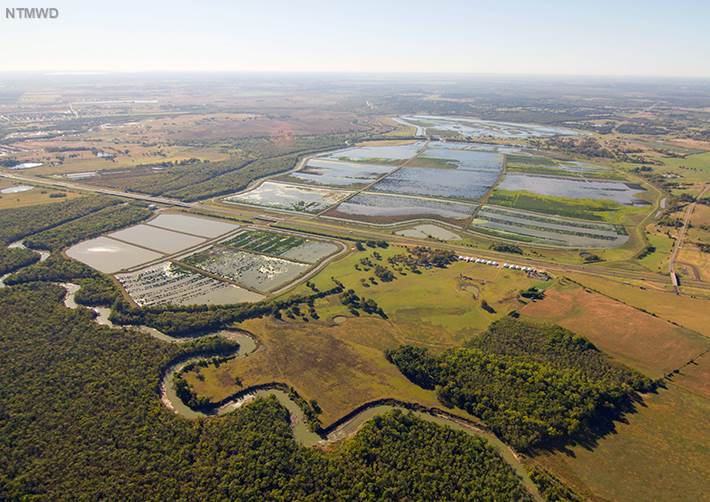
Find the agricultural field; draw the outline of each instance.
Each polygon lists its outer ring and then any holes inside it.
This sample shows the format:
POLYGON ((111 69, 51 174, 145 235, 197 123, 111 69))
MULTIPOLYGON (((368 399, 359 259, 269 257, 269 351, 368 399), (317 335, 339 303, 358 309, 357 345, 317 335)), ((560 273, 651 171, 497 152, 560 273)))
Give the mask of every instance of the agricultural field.
POLYGON ((510 240, 515 240, 532 244, 537 244, 577 248, 598 248, 617 247, 622 245, 628 240, 628 236, 623 227, 609 224, 563 218, 525 211, 515 210, 496 206, 486 205, 479 210, 471 225, 471 230, 510 240))
POLYGON ((351 192, 299 186, 267 181, 263 183, 256 188, 243 193, 231 196, 224 199, 226 203, 244 204, 262 207, 266 209, 271 209, 307 213, 317 213, 325 210, 349 195, 351 192))
POLYGON ((311 268, 308 264, 300 263, 270 256, 232 249, 228 246, 214 246, 206 250, 191 255, 181 260, 186 264, 204 271, 232 281, 249 290, 265 294, 289 284, 305 273, 311 268))
POLYGON ((186 269, 168 260, 160 264, 133 272, 115 275, 117 279, 139 307, 147 307, 163 305, 231 304, 257 302, 265 298, 261 295, 247 290, 186 269))
POLYGON ((676 324, 710 337, 710 326, 707 321, 707 308, 708 298, 686 295, 677 295, 669 290, 661 289, 640 283, 597 277, 589 274, 575 273, 567 273, 566 275, 583 286, 603 294, 609 297, 634 307, 644 310, 676 324))
POLYGON ((689 494, 689 498, 702 496, 704 489, 696 473, 706 472, 710 467, 703 448, 704 440, 703 416, 709 412, 710 389, 707 385, 710 369, 706 355, 698 357, 710 347, 710 339, 626 304, 563 281, 546 290, 544 299, 527 305, 521 311, 524 318, 559 324, 573 330, 591 341, 601 350, 627 365, 655 378, 659 378, 679 368, 679 372, 656 393, 644 396, 642 404, 621 423, 617 423, 614 432, 603 437, 591 447, 574 446, 570 452, 546 453, 535 457, 535 461, 555 473, 583 494, 630 500, 640 496, 664 499, 674 498, 677 493, 689 494), (695 360, 696 364, 684 367, 689 360, 695 360), (663 457, 661 464, 654 460, 663 457))
POLYGON ((707 417, 710 412, 710 401, 687 390, 681 386, 690 377, 683 375, 676 378, 664 389, 645 397, 641 405, 611 432, 590 446, 577 445, 566 451, 539 455, 534 460, 563 480, 578 492, 591 499, 598 497, 608 500, 634 501, 639 500, 702 500, 707 492, 707 473, 710 468, 707 452, 707 417))
POLYGON ((11 208, 17 208, 49 203, 53 203, 60 202, 80 197, 79 193, 38 186, 33 186, 18 182, 14 180, 0 177, 0 209, 11 208))
POLYGON ((607 354, 653 378, 659 378, 682 366, 697 355, 710 348, 710 339, 683 327, 677 326, 668 321, 644 312, 634 307, 562 280, 553 287, 547 289, 543 300, 530 303, 519 311, 525 317, 543 322, 559 324, 587 338, 607 354))
POLYGON ((339 218, 378 224, 386 224, 419 219, 435 219, 460 225, 472 216, 476 206, 467 203, 410 196, 362 192, 341 203, 336 207, 328 211, 323 215, 339 218))
POLYGON ((690 243, 685 243, 679 252, 676 263, 676 268, 681 277, 685 277, 706 282, 710 281, 710 253, 704 251, 697 245, 690 243))

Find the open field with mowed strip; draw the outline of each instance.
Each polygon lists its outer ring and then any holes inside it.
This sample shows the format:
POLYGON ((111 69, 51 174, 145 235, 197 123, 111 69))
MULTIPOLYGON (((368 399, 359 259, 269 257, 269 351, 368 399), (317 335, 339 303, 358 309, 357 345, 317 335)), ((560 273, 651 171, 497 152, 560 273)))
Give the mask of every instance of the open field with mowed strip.
POLYGON ((710 339, 703 336, 600 294, 588 291, 574 284, 559 284, 547 289, 543 300, 530 303, 521 310, 523 317, 561 325, 588 339, 601 350, 652 378, 659 378, 680 367, 704 351, 710 349, 710 339))
POLYGON ((608 278, 570 272, 567 276, 584 286, 627 304, 654 314, 661 318, 675 323, 704 335, 710 337, 710 323, 708 323, 708 309, 710 305, 710 299, 706 299, 684 295, 677 295, 670 291, 654 289, 615 281, 608 278))

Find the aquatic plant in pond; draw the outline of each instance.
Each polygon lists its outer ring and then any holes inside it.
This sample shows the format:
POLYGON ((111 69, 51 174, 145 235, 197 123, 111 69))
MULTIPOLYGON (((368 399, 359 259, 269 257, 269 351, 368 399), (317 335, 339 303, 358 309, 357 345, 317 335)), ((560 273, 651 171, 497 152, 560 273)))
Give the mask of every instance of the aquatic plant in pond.
POLYGON ((459 202, 429 199, 417 197, 362 192, 342 203, 328 213, 328 215, 351 219, 376 222, 399 221, 427 217, 433 217, 448 220, 461 221, 471 217, 476 206, 459 202))
POLYGON ((565 247, 589 248, 594 247, 616 247, 622 245, 629 239, 623 227, 614 225, 566 218, 487 205, 481 208, 472 223, 471 229, 477 232, 512 240, 565 247))
POLYGON ((478 171, 459 169, 446 169, 419 167, 404 167, 380 181, 373 187, 373 191, 447 198, 453 198, 469 200, 477 200, 487 192, 495 183, 499 175, 499 170, 488 170, 478 171))
POLYGON ((424 144, 422 141, 405 144, 378 146, 358 146, 336 151, 323 156, 325 158, 342 160, 365 161, 383 160, 386 161, 402 161, 414 157, 424 144))
POLYGON ((251 251, 308 263, 314 263, 336 252, 338 248, 334 243, 324 241, 308 239, 295 235, 277 232, 257 231, 248 230, 239 234, 234 238, 224 243, 224 245, 247 251, 251 251))
POLYGON ((230 249, 230 247, 216 246, 205 251, 189 256, 183 260, 186 264, 191 265, 205 271, 231 280, 249 289, 264 293, 277 289, 293 281, 309 269, 310 265, 294 262, 279 258, 230 249))
POLYGON ((117 274, 116 277, 131 297, 140 306, 171 305, 252 303, 259 301, 265 297, 258 294, 195 272, 187 270, 171 262, 166 262, 131 273, 117 274))
POLYGON ((347 187, 361 187, 370 183, 379 177, 392 171, 397 166, 377 164, 338 161, 322 159, 310 159, 303 169, 289 174, 285 179, 296 182, 319 185, 347 187))
POLYGON ((503 155, 494 149, 488 150, 482 149, 480 145, 477 149, 469 149, 452 147, 452 144, 435 142, 430 144, 418 158, 424 163, 428 159, 441 159, 451 161, 458 170, 478 170, 499 172, 502 168, 503 162, 503 155))

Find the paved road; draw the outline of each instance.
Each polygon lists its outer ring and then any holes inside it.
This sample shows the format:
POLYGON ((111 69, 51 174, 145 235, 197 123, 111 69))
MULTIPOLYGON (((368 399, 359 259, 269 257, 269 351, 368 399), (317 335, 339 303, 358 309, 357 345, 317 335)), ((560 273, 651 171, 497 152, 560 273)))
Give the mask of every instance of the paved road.
POLYGON ((92 192, 137 200, 141 200, 152 203, 169 205, 189 208, 198 206, 194 203, 188 203, 175 199, 110 189, 87 185, 74 182, 69 182, 26 175, 2 172, 0 176, 19 181, 47 186, 63 188, 71 190, 92 192))

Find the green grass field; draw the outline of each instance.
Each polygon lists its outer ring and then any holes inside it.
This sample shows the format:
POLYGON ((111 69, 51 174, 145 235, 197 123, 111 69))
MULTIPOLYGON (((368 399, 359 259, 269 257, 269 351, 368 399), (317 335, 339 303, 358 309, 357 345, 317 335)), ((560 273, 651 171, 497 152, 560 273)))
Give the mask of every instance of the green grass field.
POLYGON ((664 234, 652 231, 646 234, 648 240, 650 245, 655 247, 656 251, 638 260, 640 264, 649 270, 656 272, 666 273, 667 271, 668 262, 674 241, 664 234))
MULTIPOLYGON (((323 410, 322 422, 329 423, 362 403, 379 398, 391 397, 432 406, 438 404, 434 393, 420 388, 404 378, 395 366, 385 360, 384 351, 408 343, 427 347, 437 352, 456 346, 485 329, 493 321, 522 306, 518 299, 519 290, 538 284, 521 273, 482 265, 455 263, 444 269, 423 269, 421 274, 400 275, 391 282, 370 283, 371 271, 365 271, 359 261, 365 257, 375 263, 387 264, 387 257, 404 252, 404 248, 392 247, 353 253, 330 265, 312 280, 319 289, 333 287, 332 276, 363 298, 374 299, 387 315, 388 320, 362 312, 356 317, 342 304, 337 296, 317 301, 315 306, 319 319, 288 318, 285 312, 281 320, 266 318, 244 322, 240 327, 254 333, 262 347, 247 358, 240 358, 216 367, 211 366, 189 374, 185 377, 198 394, 219 400, 246 386, 280 380, 294 386, 307 399, 316 399, 323 410), (480 306, 483 298, 496 310, 490 314, 480 306), (383 257, 380 261, 374 257, 375 250, 383 257), (366 288, 359 279, 369 279, 366 288)), ((312 293, 310 288, 302 285, 283 296, 312 293)))
MULTIPOLYGON (((493 321, 520 307, 517 297, 519 291, 538 284, 521 272, 481 265, 457 262, 444 269, 422 270, 421 274, 396 275, 396 279, 390 282, 383 282, 376 278, 377 284, 373 285, 369 280, 374 274, 359 263, 361 259, 369 259, 374 264, 388 266, 387 257, 406 252, 406 248, 392 246, 386 250, 376 249, 383 258, 378 261, 373 256, 374 250, 353 253, 329 266, 312 280, 319 289, 326 289, 333 285, 331 277, 335 277, 362 297, 374 299, 384 310, 392 321, 409 333, 406 338, 412 343, 420 343, 433 347, 446 347, 459 344, 471 335, 482 331, 493 321), (480 305, 483 298, 497 311, 493 315, 483 310, 480 305), (363 279, 369 286, 363 285, 363 279)), ((324 319, 348 312, 338 303, 324 305, 318 311, 324 319)), ((304 285, 295 291, 305 293, 309 291, 304 285)))

